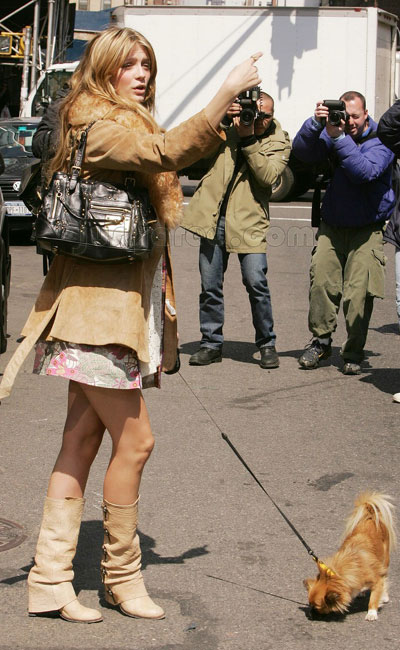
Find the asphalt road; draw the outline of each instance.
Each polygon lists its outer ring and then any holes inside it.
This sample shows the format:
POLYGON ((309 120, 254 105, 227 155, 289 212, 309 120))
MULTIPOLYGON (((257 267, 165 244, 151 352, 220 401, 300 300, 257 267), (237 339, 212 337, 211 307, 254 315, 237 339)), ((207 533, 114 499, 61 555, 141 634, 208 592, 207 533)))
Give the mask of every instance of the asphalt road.
MULTIPOLYGON (((104 623, 89 626, 74 625, 52 618, 27 617, 26 577, 34 554, 46 485, 59 445, 65 410, 66 383, 60 379, 31 376, 32 354, 19 375, 13 396, 1 404, 0 472, 2 487, 0 518, 22 525, 25 538, 17 547, 7 549, 7 529, 0 526, 1 650, 22 649, 203 650, 278 650, 397 649, 400 643, 400 566, 397 552, 393 555, 390 573, 391 600, 381 611, 377 622, 364 622, 367 600, 361 597, 345 618, 310 619, 303 579, 315 573, 315 565, 277 510, 238 460, 220 434, 226 433, 268 491, 319 557, 323 557, 336 550, 347 515, 357 494, 368 487, 387 493, 399 504, 399 404, 392 403, 392 393, 400 390, 399 354, 394 297, 394 248, 387 246, 387 299, 376 302, 366 348, 367 357, 361 374, 355 378, 341 375, 339 349, 345 335, 341 313, 331 361, 315 371, 299 370, 297 358, 310 337, 307 326, 309 260, 313 242, 309 202, 302 202, 272 205, 268 257, 270 282, 281 367, 267 372, 258 366, 247 295, 241 282, 237 259, 232 255, 226 277, 226 325, 223 363, 201 368, 188 366, 188 358, 198 348, 198 240, 179 229, 173 236, 182 366, 180 374, 163 378, 163 388, 145 391, 157 446, 146 468, 142 482, 140 520, 145 582, 153 598, 163 606, 168 616, 162 621, 133 620, 103 606, 104 623)), ((91 472, 76 564, 76 588, 84 605, 97 606, 101 589, 98 567, 101 543, 100 511, 102 479, 108 461, 109 443, 105 441, 91 472)), ((1 369, 15 348, 19 333, 42 280, 40 259, 30 245, 14 245, 9 324, 9 350, 0 360, 1 369)))

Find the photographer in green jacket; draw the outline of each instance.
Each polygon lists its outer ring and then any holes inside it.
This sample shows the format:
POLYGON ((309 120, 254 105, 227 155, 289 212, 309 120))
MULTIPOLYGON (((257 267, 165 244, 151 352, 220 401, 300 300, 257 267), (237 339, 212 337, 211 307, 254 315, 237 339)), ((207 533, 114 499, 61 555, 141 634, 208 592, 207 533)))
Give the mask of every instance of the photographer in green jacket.
POLYGON ((275 346, 276 337, 273 327, 271 300, 267 279, 266 235, 269 224, 269 201, 272 186, 282 173, 289 159, 290 143, 288 136, 274 118, 274 101, 267 93, 262 92, 254 107, 254 119, 243 122, 242 106, 239 100, 232 104, 225 119, 226 141, 220 146, 213 159, 209 170, 202 179, 184 215, 182 227, 201 236, 199 263, 201 277, 200 312, 200 328, 202 336, 199 350, 189 358, 190 365, 206 365, 222 360, 224 312, 223 281, 230 253, 238 253, 243 281, 249 296, 255 333, 255 342, 260 351, 260 367, 265 368, 275 368, 279 366, 279 359, 275 346))

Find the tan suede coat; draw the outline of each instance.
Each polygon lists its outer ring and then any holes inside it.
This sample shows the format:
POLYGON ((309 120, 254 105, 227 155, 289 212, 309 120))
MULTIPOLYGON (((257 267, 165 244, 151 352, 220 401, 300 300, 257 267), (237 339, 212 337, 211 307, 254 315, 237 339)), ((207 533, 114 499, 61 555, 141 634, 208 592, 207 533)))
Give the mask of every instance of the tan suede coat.
POLYGON ((59 255, 53 262, 22 333, 26 337, 14 354, 5 371, 0 389, 0 399, 9 394, 15 377, 23 361, 38 338, 57 339, 81 344, 100 345, 117 343, 135 350, 140 360, 149 361, 147 320, 154 272, 162 255, 166 253, 167 278, 166 297, 173 309, 165 309, 163 352, 163 369, 170 369, 175 365, 177 344, 177 330, 171 265, 168 250, 167 226, 176 224, 179 216, 181 193, 175 174, 165 174, 161 172, 183 168, 206 154, 221 142, 222 136, 208 123, 204 110, 167 133, 149 133, 141 118, 131 111, 114 107, 107 102, 83 95, 70 112, 72 144, 81 130, 91 122, 97 120, 89 132, 83 170, 83 176, 121 183, 127 171, 134 172, 140 183, 147 186, 159 220, 158 229, 159 239, 149 259, 131 264, 102 264, 85 262, 59 255))

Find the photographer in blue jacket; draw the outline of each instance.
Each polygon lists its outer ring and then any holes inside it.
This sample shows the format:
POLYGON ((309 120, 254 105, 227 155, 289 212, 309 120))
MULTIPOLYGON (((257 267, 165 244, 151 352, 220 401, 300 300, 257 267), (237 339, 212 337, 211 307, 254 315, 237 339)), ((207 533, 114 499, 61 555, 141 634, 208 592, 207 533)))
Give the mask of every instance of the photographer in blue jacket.
POLYGON ((330 178, 321 207, 321 220, 317 234, 317 244, 313 251, 310 271, 309 326, 313 339, 298 360, 303 369, 317 369, 321 360, 330 357, 332 337, 337 325, 337 315, 342 298, 348 339, 342 344, 343 374, 350 375, 359 374, 375 297, 384 298, 384 279, 383 226, 393 211, 395 199, 391 184, 393 154, 377 137, 377 125, 367 113, 365 97, 356 91, 349 91, 341 96, 342 110, 332 110, 329 105, 338 102, 318 101, 313 118, 307 119, 293 141, 293 152, 302 161, 316 163, 329 163, 331 171, 330 178))

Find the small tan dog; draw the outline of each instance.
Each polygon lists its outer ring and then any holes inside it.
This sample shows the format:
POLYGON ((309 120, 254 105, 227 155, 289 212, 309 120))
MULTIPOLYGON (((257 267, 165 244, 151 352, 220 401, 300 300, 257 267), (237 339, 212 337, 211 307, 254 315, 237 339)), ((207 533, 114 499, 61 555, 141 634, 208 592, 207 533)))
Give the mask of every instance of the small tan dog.
POLYGON ((393 505, 390 501, 391 497, 375 492, 365 492, 356 499, 354 511, 347 521, 341 546, 336 554, 326 559, 319 567, 319 575, 314 579, 305 579, 304 584, 308 591, 308 596, 311 607, 321 614, 338 613, 346 613, 353 599, 362 591, 371 590, 366 620, 372 621, 378 618, 378 608, 389 600, 387 586, 387 575, 391 550, 395 547, 396 539, 392 514, 393 505))

